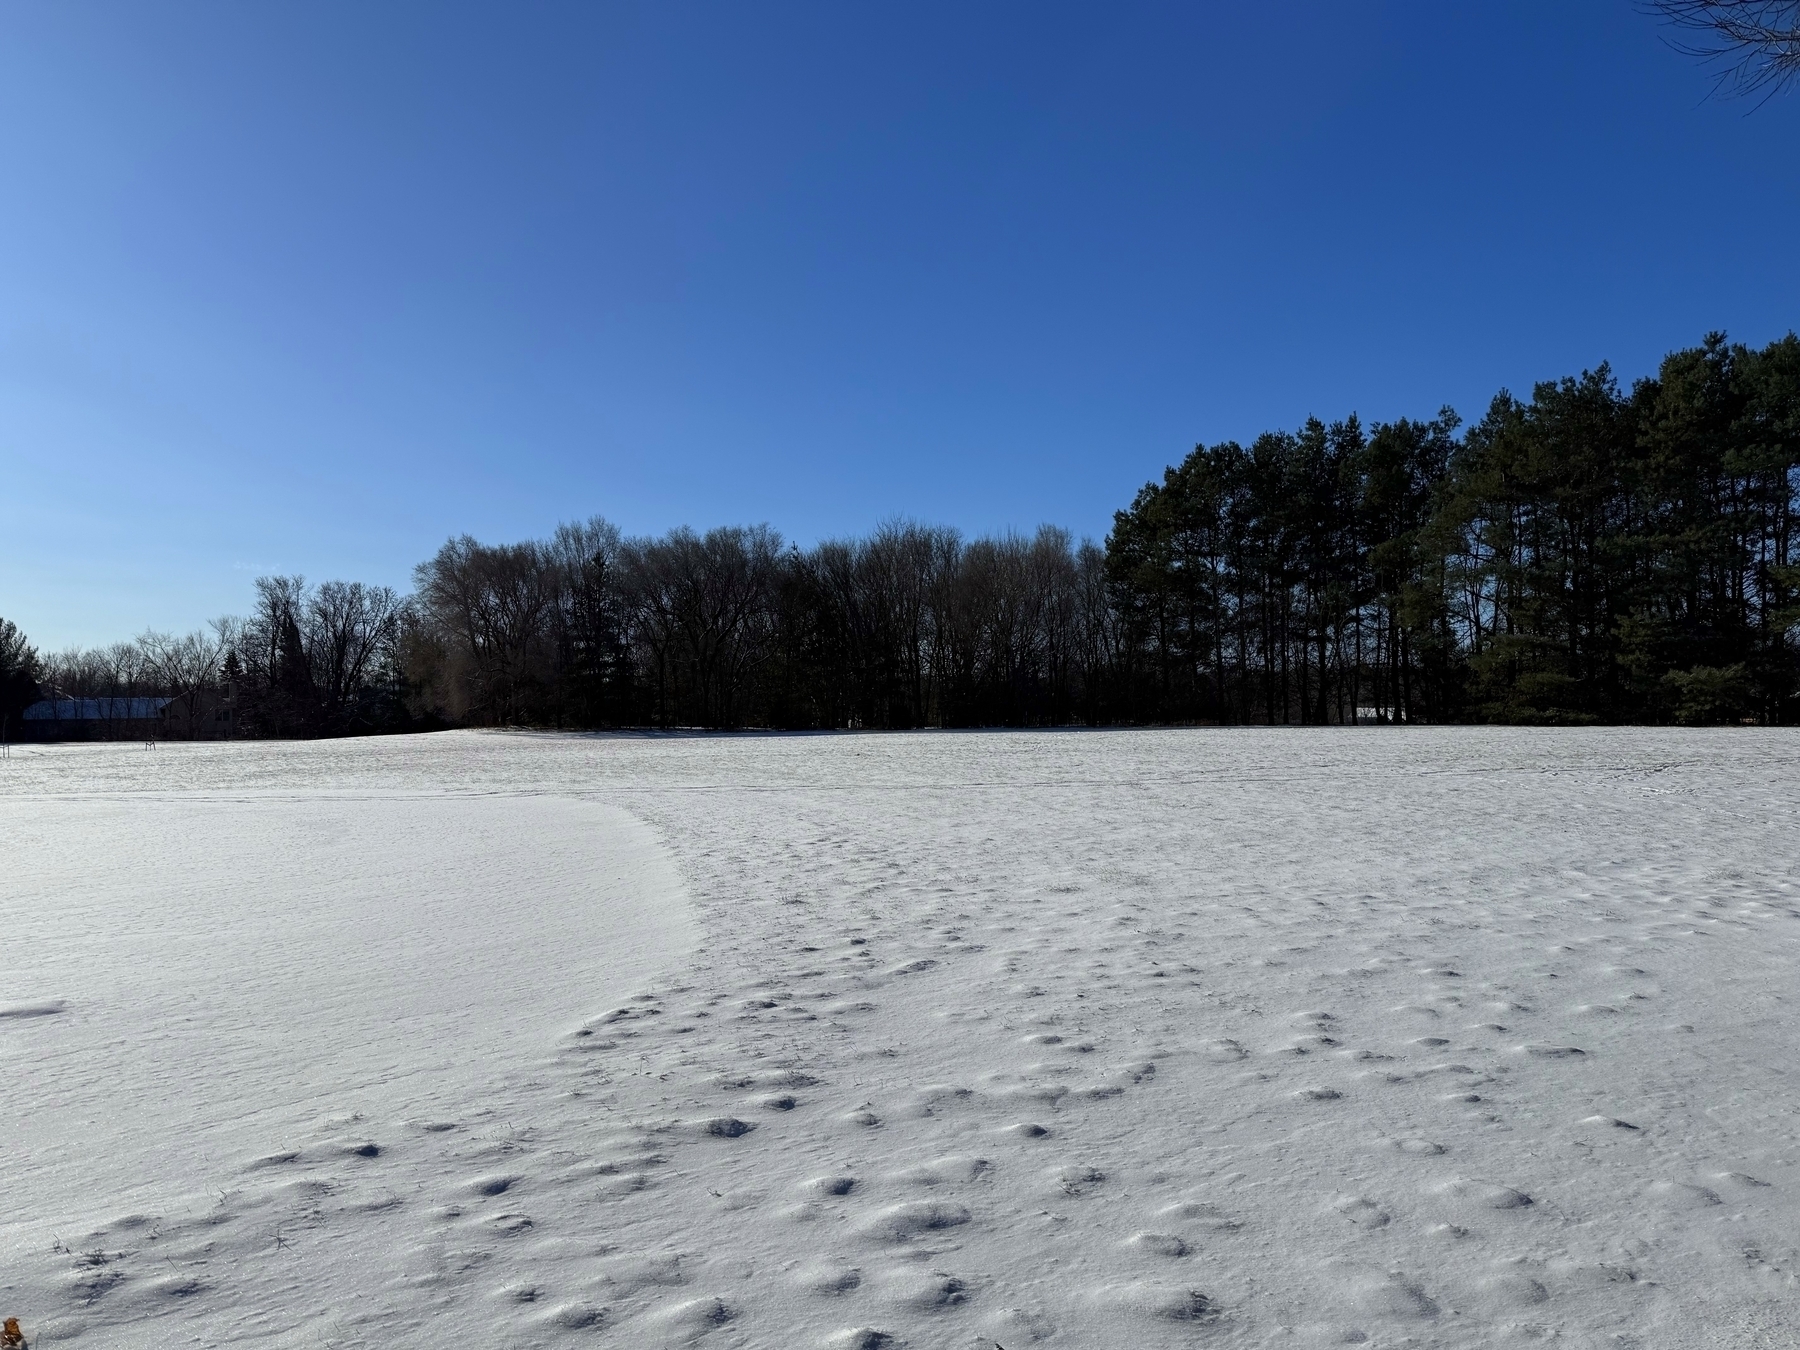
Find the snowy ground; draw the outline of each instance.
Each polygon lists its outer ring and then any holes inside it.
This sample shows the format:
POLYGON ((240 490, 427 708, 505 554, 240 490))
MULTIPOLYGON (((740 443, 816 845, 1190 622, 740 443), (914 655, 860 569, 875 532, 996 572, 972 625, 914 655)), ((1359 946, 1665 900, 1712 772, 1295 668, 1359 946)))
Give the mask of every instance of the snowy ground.
POLYGON ((19 749, 0 771, 0 1302, 47 1345, 936 1347, 1423 1346, 1787 1347, 1800 1342, 1800 736, 1785 732, 1364 730, 645 739, 461 734, 357 743, 19 749))

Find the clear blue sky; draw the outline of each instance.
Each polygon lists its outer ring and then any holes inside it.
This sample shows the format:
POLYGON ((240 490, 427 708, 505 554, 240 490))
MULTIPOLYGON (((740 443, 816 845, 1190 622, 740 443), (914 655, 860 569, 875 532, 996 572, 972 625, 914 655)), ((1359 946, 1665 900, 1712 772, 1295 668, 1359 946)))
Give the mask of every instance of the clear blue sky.
POLYGON ((1055 4, 114 4, 0 2, 0 609, 44 647, 185 627, 247 606, 253 576, 278 571, 406 584, 411 566, 454 532, 510 541, 598 512, 632 533, 766 521, 803 544, 903 515, 979 533, 1052 521, 1100 538, 1134 489, 1193 446, 1319 417, 1479 414, 1493 393, 1608 361, 1628 380, 1712 328, 1760 344, 1800 323, 1800 94, 1763 106, 1709 99, 1710 80, 1627 0, 1523 3, 1055 4))

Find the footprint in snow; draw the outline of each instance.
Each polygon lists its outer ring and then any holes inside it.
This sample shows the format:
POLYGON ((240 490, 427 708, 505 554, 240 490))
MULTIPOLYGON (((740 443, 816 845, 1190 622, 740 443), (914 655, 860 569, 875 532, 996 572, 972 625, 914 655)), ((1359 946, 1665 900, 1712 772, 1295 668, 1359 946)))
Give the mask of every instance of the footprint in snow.
POLYGON ((605 1315, 604 1310, 583 1302, 574 1302, 560 1305, 547 1311, 538 1320, 542 1325, 563 1330, 584 1330, 598 1327, 605 1315))
POLYGON ((828 1338, 825 1344, 833 1350, 889 1350, 899 1344, 890 1333, 871 1327, 858 1327, 839 1331, 828 1338))
POLYGON ((1527 1307, 1545 1302, 1549 1296, 1547 1289, 1541 1282, 1522 1272, 1513 1271, 1490 1276, 1480 1281, 1478 1287, 1493 1300, 1504 1305, 1527 1307))
POLYGON ((973 1216, 965 1206, 941 1202, 909 1202, 889 1207, 865 1222, 863 1228, 866 1235, 887 1241, 904 1242, 926 1233, 967 1224, 973 1216))
POLYGON ((794 1274, 794 1280, 803 1290, 826 1297, 843 1295, 856 1289, 863 1283, 860 1271, 853 1267, 831 1263, 818 1263, 801 1267, 794 1274))
POLYGON ((1437 1187, 1438 1193, 1472 1201, 1492 1210, 1521 1210, 1536 1204, 1532 1196, 1520 1190, 1490 1182, 1467 1178, 1458 1178, 1437 1187))
POLYGON ((207 1286, 197 1278, 177 1274, 151 1281, 148 1287, 152 1293, 164 1298, 185 1299, 204 1291, 207 1286))
POLYGON ((1434 1141, 1421 1138, 1408 1138, 1393 1141, 1393 1146, 1397 1151, 1414 1156, 1437 1156, 1446 1153, 1445 1146, 1434 1141))
POLYGON ((972 1182, 991 1170, 991 1163, 983 1158, 957 1155, 942 1158, 894 1173, 890 1179, 904 1184, 927 1186, 972 1182))
POLYGON ((1079 1165, 1071 1165, 1055 1170, 1052 1174, 1052 1186, 1055 1193, 1073 1197, 1085 1194, 1094 1187, 1106 1181, 1106 1173, 1095 1168, 1079 1165))
POLYGON ((1742 1172, 1731 1171, 1714 1174, 1717 1180, 1733 1185, 1751 1188, 1767 1188, 1772 1184, 1742 1172))
POLYGON ((1243 1227, 1243 1221, 1219 1205, 1207 1201, 1183 1200, 1166 1206, 1159 1210, 1156 1217, 1165 1221, 1183 1221, 1197 1224, 1212 1232, 1222 1233, 1235 1231, 1243 1227))
POLYGON ((1337 1214, 1364 1230, 1374 1230, 1387 1226, 1392 1217, 1371 1199, 1357 1196, 1344 1196, 1333 1202, 1332 1208, 1337 1214))
POLYGON ((918 1311, 932 1311, 961 1306, 969 1300, 969 1286, 963 1279, 943 1271, 923 1272, 903 1270, 883 1281, 882 1295, 897 1306, 918 1311))
POLYGON ((596 1273, 600 1282, 617 1298, 682 1286, 687 1282, 679 1255, 671 1253, 606 1257, 598 1265, 596 1273))
MULTIPOLYGON (((1006 1350, 1048 1339, 1055 1334, 1056 1324, 1039 1310, 1016 1308, 1002 1308, 984 1323, 993 1346, 1006 1350)), ((991 1350, 988 1346, 978 1344, 975 1350, 991 1350)))
POLYGON ((1435 1318, 1440 1312, 1438 1305, 1424 1290, 1420 1282, 1401 1276, 1394 1276, 1382 1281, 1365 1284, 1358 1294, 1356 1304, 1365 1312, 1375 1316, 1409 1318, 1435 1318))
POLYGON ((733 1117, 715 1117, 701 1123, 700 1132, 703 1136, 722 1139, 737 1139, 753 1131, 757 1126, 733 1117))
POLYGON ((1142 1254, 1166 1257, 1181 1257, 1188 1254, 1190 1248, 1183 1239, 1174 1234, 1140 1231, 1127 1240, 1127 1247, 1142 1254))
POLYGON ((1143 1284, 1131 1284, 1102 1290, 1099 1296, 1101 1302, 1124 1312, 1145 1315, 1158 1319, 1180 1323, 1210 1323, 1220 1316, 1221 1310, 1217 1303, 1203 1292, 1186 1287, 1143 1284))
POLYGON ((736 1312, 719 1298, 710 1296, 686 1300, 648 1314, 647 1320, 663 1328, 673 1338, 685 1341, 695 1341, 731 1321, 736 1312))
POLYGON ((1681 1210, 1695 1210, 1720 1206, 1723 1202, 1719 1195, 1710 1188, 1689 1183, 1664 1180, 1650 1184, 1645 1193, 1666 1208, 1681 1210))

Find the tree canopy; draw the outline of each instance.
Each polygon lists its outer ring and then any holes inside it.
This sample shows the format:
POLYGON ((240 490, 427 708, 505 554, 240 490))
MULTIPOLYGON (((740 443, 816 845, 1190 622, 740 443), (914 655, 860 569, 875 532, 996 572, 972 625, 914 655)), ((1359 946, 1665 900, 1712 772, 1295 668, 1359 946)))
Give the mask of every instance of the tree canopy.
POLYGON ((39 678, 65 694, 169 694, 197 716, 211 688, 233 699, 238 733, 279 736, 337 734, 437 725, 873 728, 1095 724, 1438 722, 1800 722, 1800 338, 1751 349, 1714 334, 1624 390, 1607 366, 1536 385, 1527 399, 1502 390, 1470 426, 1452 412, 1366 425, 1354 415, 1196 448, 1119 510, 1103 545, 1057 528, 968 540, 954 530, 894 520, 867 536, 796 547, 764 524, 630 539, 602 518, 562 526, 548 539, 497 545, 457 536, 416 568, 412 596, 354 582, 259 578, 255 612, 181 639, 155 634, 104 649, 37 658, 11 624, 0 627, 0 677, 21 692, 39 678))

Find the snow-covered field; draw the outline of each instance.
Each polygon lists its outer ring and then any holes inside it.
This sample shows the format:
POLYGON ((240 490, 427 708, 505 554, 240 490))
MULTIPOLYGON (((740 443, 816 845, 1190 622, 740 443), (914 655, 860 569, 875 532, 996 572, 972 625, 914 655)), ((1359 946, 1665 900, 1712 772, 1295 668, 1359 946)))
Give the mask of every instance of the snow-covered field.
POLYGON ((18 748, 0 767, 0 1305, 39 1345, 940 1347, 1391 1346, 1792 1347, 1800 1335, 1800 735, 1762 732, 1358 730, 610 739, 472 733, 345 743, 18 748))

